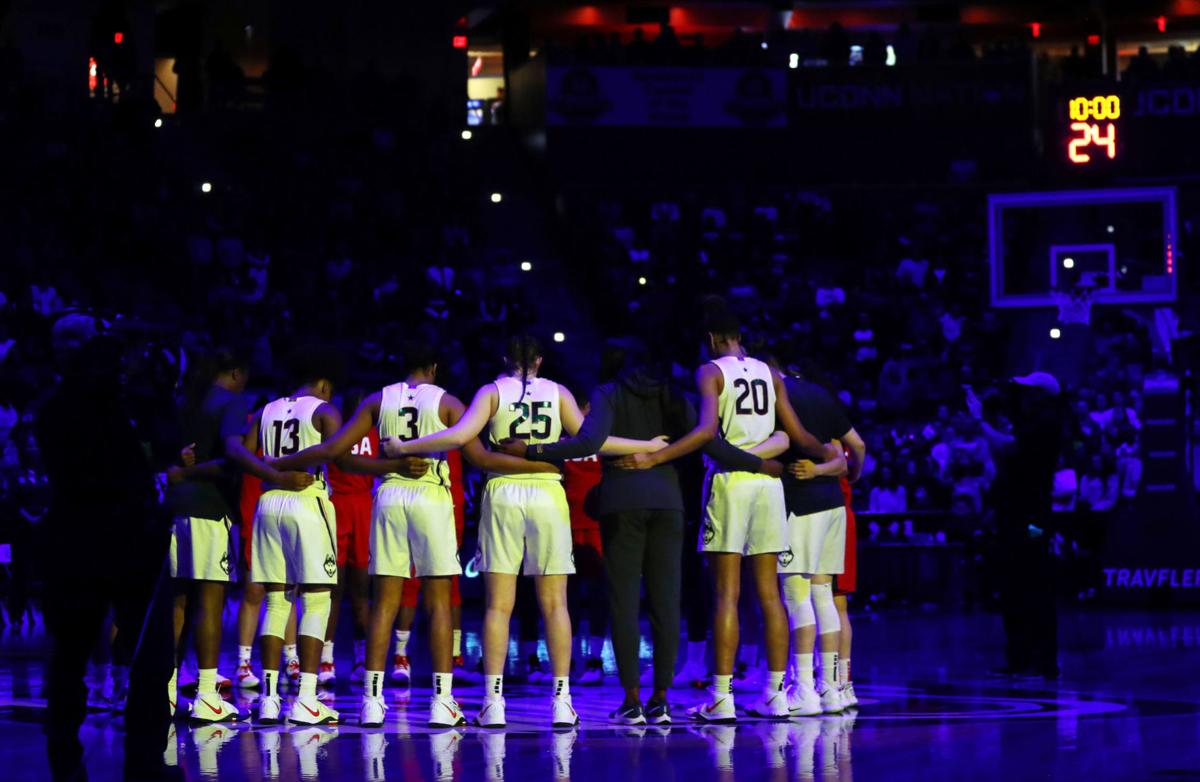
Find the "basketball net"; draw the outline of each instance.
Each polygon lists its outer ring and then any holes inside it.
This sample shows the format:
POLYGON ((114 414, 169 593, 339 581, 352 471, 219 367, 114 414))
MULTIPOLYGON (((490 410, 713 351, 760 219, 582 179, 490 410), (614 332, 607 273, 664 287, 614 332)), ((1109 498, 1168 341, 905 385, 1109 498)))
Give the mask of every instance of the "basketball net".
POLYGON ((1055 291, 1053 296, 1058 309, 1058 321, 1063 324, 1075 324, 1090 325, 1090 315, 1094 294, 1091 288, 1079 286, 1067 291, 1055 291))

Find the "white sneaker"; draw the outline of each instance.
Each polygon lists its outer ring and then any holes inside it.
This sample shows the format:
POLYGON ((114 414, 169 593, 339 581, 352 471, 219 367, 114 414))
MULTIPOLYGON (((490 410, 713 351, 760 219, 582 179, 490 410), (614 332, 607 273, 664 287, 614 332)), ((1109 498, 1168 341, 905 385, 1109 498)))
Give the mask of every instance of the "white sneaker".
POLYGON ((430 710, 428 726, 434 728, 451 728, 466 725, 466 720, 457 701, 451 695, 433 695, 430 700, 430 710))
POLYGON ((846 708, 839 691, 836 686, 827 686, 822 683, 822 688, 819 692, 821 707, 823 712, 827 714, 834 714, 841 713, 846 708))
POLYGON ((790 715, 786 690, 764 691, 759 699, 745 710, 748 716, 770 719, 785 719, 790 715))
POLYGON ((734 748, 737 729, 731 725, 707 725, 692 729, 698 733, 707 741, 714 766, 720 770, 733 770, 732 752, 734 748))
POLYGON ((691 720, 704 723, 721 724, 730 724, 735 723, 737 719, 735 703, 733 694, 719 694, 710 689, 708 702, 688 709, 687 714, 691 720))
POLYGON ((264 696, 259 704, 258 723, 264 725, 281 724, 282 702, 280 696, 276 695, 274 696, 264 696))
POLYGON ((766 754, 766 764, 768 768, 777 769, 786 769, 786 749, 789 745, 789 726, 785 723, 760 723, 758 731, 766 754))
POLYGON ((412 677, 410 659, 405 655, 394 655, 394 665, 391 676, 392 681, 402 686, 410 686, 412 677))
POLYGON ((317 780, 319 776, 319 766, 318 762, 323 746, 338 737, 339 731, 333 725, 326 727, 308 727, 291 733, 292 742, 296 752, 298 762, 300 779, 307 780, 317 780))
POLYGON ((503 696, 493 695, 487 695, 484 700, 480 711, 474 720, 474 724, 479 727, 490 728, 502 728, 506 726, 505 711, 505 701, 503 696))
POLYGON ((300 679, 300 663, 298 657, 287 659, 285 669, 287 678, 292 686, 297 686, 300 679))
POLYGON ((440 782, 448 782, 455 778, 453 766, 463 734, 455 730, 449 730, 444 732, 430 735, 430 747, 434 779, 440 782))
POLYGON ((360 726, 367 728, 381 727, 384 724, 386 713, 388 709, 387 705, 382 697, 375 697, 364 695, 361 706, 360 713, 360 726))
POLYGON ((239 717, 239 712, 235 705, 223 699, 219 693, 210 693, 203 696, 198 694, 196 698, 190 705, 189 718, 192 722, 213 723, 236 721, 239 717))
POLYGON ((706 666, 701 663, 688 663, 675 675, 673 684, 677 687, 682 687, 686 686, 701 689, 705 688, 711 680, 711 676, 707 670, 706 666))
POLYGON ((288 718, 290 723, 313 726, 317 725, 336 724, 339 720, 339 713, 328 706, 315 697, 297 697, 293 702, 288 718))
POLYGON ((847 682, 840 690, 843 702, 846 708, 856 708, 859 702, 855 693, 853 682, 847 682))
POLYGON ((192 737, 198 758, 198 763, 202 778, 209 779, 216 778, 218 770, 218 759, 220 751, 223 745, 233 740, 238 734, 237 726, 214 723, 209 723, 195 727, 192 731, 192 737))
POLYGON ((580 721, 577 712, 573 707, 571 695, 554 695, 552 702, 552 727, 558 728, 576 727, 580 721))
POLYGON ((385 782, 386 778, 385 769, 385 756, 388 743, 385 736, 382 732, 362 733, 362 751, 366 772, 366 782, 385 782))
POLYGON ((322 686, 333 686, 336 682, 336 675, 335 664, 332 662, 326 662, 322 661, 319 665, 318 678, 318 684, 322 686))
POLYGON ((236 685, 239 689, 257 689, 261 682, 254 672, 249 661, 240 661, 235 673, 236 685))
POLYGON ((823 713, 821 700, 813 685, 800 682, 795 682, 787 690, 789 712, 791 717, 803 717, 818 716, 823 713))
POLYGON ((586 661, 584 670, 577 683, 582 686, 597 686, 603 683, 604 673, 602 661, 597 658, 590 658, 586 661))

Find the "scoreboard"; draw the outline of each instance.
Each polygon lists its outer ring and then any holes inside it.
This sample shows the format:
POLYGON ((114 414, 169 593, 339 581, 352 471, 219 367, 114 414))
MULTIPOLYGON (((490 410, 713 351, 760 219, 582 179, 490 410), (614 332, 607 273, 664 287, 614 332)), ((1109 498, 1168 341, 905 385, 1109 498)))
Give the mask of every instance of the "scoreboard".
POLYGON ((1075 165, 1091 164, 1095 155, 1102 155, 1113 161, 1117 156, 1117 122, 1121 116, 1121 99, 1118 94, 1073 97, 1068 102, 1069 134, 1066 152, 1068 160, 1075 165))

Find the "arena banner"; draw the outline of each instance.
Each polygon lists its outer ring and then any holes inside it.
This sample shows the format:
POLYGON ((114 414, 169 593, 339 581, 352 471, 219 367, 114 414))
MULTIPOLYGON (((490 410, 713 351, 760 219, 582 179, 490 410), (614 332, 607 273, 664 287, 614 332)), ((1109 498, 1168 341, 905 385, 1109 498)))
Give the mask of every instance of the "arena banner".
POLYGON ((547 71, 546 96, 546 124, 550 126, 591 126, 749 128, 783 127, 787 120, 786 79, 783 71, 754 68, 591 67, 579 66, 551 66, 547 71))
POLYGON ((789 97, 793 114, 798 118, 815 114, 854 112, 876 116, 899 112, 908 112, 927 121, 931 114, 938 116, 953 115, 969 120, 981 114, 1005 117, 1018 123, 1028 123, 1028 109, 1031 98, 1028 70, 1021 66, 976 64, 954 68, 926 66, 880 69, 828 68, 797 69, 789 71, 789 97))

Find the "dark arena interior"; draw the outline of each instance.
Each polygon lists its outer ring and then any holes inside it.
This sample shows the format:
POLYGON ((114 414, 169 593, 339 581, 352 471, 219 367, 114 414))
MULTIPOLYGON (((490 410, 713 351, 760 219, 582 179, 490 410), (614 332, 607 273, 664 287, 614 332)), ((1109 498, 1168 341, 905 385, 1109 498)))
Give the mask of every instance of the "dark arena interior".
POLYGON ((0 778, 8 782, 136 780, 446 782, 493 780, 1200 780, 1200 414, 1200 264, 1200 3, 1196 0, 923 0, 601 1, 0 0, 0 778))

